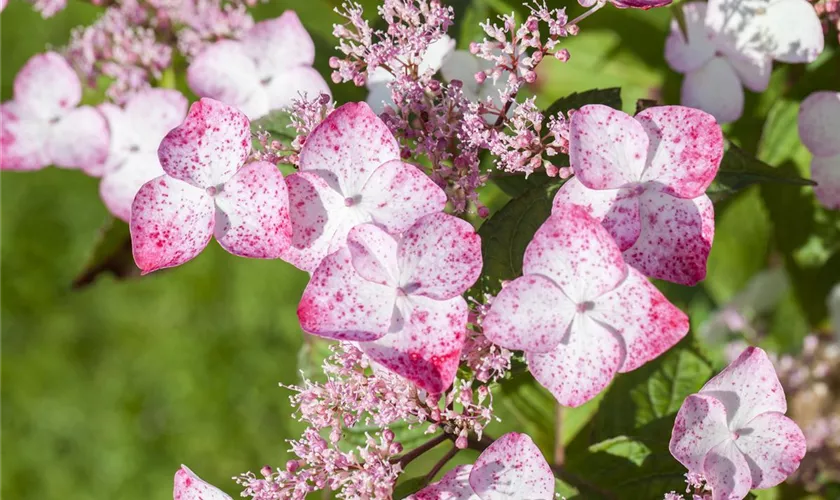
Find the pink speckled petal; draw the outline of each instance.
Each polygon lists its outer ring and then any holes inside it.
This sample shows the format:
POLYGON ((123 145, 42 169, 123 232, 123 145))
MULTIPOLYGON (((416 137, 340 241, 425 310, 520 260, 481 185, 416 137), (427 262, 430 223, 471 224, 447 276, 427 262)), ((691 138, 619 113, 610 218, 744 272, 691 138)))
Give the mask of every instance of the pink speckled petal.
POLYGON ((840 154, 830 157, 813 157, 811 165, 811 169, 812 179, 819 184, 813 188, 819 202, 827 208, 836 210, 840 209, 840 154))
POLYGON ((583 314, 579 314, 575 318, 567 335, 554 351, 547 353, 525 352, 529 369, 537 381, 551 392, 562 406, 576 407, 590 400, 608 385, 619 368, 623 365, 626 351, 619 333, 583 314))
POLYGON ((680 310, 668 301, 662 293, 639 272, 631 268, 626 279, 614 290, 597 299, 592 313, 594 317, 616 329, 623 337, 628 352, 620 372, 628 372, 655 358, 673 346, 688 333, 689 327, 688 317, 680 310))
POLYGON ((273 259, 282 256, 291 243, 292 228, 289 216, 287 186, 280 171, 273 164, 266 162, 252 162, 239 169, 215 198, 217 209, 215 236, 222 247, 232 254, 244 257, 273 259))
POLYGON ((14 100, 20 104, 22 113, 26 113, 26 118, 36 118, 48 120, 61 116, 69 110, 75 107, 81 101, 82 93, 81 82, 72 68, 62 56, 55 52, 39 53, 30 58, 17 74, 14 81, 14 100))
POLYGON ((401 232, 406 230, 419 218, 424 215, 444 210, 447 199, 445 192, 417 167, 398 161, 389 161, 376 168, 361 190, 360 195, 359 208, 369 213, 373 220, 391 232, 401 232))
POLYGON ((145 183, 164 174, 156 154, 152 153, 131 154, 118 165, 114 166, 104 174, 100 183, 100 195, 106 207, 116 217, 127 222, 130 220, 131 206, 138 191, 145 183))
POLYGON ((483 500, 550 500, 554 498, 554 475, 549 465, 539 449, 528 435, 515 432, 510 432, 497 439, 476 459, 469 476, 469 483, 475 493, 483 500))
POLYGON ((0 104, 0 170, 36 170, 48 166, 50 162, 46 144, 49 136, 50 125, 42 120, 29 118, 20 104, 14 101, 10 101, 0 104))
POLYGON ((450 387, 457 371, 461 352, 464 342, 468 310, 465 300, 461 297, 440 301, 414 295, 401 300, 403 306, 398 305, 402 319, 394 323, 403 327, 397 331, 392 325, 392 332, 374 342, 365 342, 360 345, 364 352, 374 360, 433 394, 441 393, 450 387))
POLYGON ((314 272, 301 298, 297 313, 303 330, 312 334, 339 340, 370 341, 378 339, 389 332, 392 323, 396 293, 394 288, 366 280, 354 269, 350 250, 345 247, 325 258, 314 272))
POLYGON ((840 92, 830 91, 820 91, 810 94, 801 104, 798 117, 798 129, 801 142, 816 156, 827 157, 840 155, 840 117, 840 92))
POLYGON ((670 33, 666 41, 665 50, 665 58, 670 67, 680 73, 686 73, 698 69, 714 56, 716 50, 713 40, 713 34, 706 29, 704 22, 706 11, 706 2, 690 2, 680 6, 684 14, 688 37, 687 42, 683 35, 676 19, 672 20, 670 33))
POLYGON ((366 103, 350 103, 343 105, 331 113, 308 137, 300 155, 300 171, 319 171, 345 198, 352 198, 359 195, 373 172, 386 162, 399 159, 399 146, 393 135, 382 120, 377 117, 366 103))
POLYGON ((495 298, 482 324, 484 333, 492 342, 509 349, 545 353, 553 351, 566 335, 576 312, 576 305, 548 278, 535 274, 530 274, 521 277, 507 284, 495 298))
POLYGON ((158 152, 161 165, 167 174, 201 188, 215 187, 227 181, 246 160, 251 150, 250 124, 246 116, 235 108, 212 99, 203 98, 191 106, 185 121, 179 126, 168 133, 161 143, 158 152))
POLYGON ((311 37, 302 24, 296 13, 292 10, 288 10, 278 17, 258 22, 245 33, 241 39, 245 53, 256 63, 261 78, 270 76, 280 70, 297 66, 310 66, 314 63, 315 55, 315 47, 311 37))
POLYGON ((400 240, 398 254, 400 273, 399 284, 408 293, 420 295, 439 300, 444 300, 459 296, 475 283, 482 270, 481 240, 471 224, 459 218, 443 213, 433 213, 421 218, 403 234, 400 240))
POLYGON ((737 120, 743 114, 744 100, 744 93, 741 82, 733 67, 724 57, 719 56, 710 60, 700 68, 686 74, 681 88, 681 105, 699 109, 711 113, 719 123, 728 123, 737 120))
POLYGON ((69 168, 78 168, 95 171, 100 170, 107 158, 109 147, 109 131, 106 119, 95 107, 83 106, 69 112, 53 125, 50 131, 50 138, 46 146, 54 166, 69 168))
POLYGON ((140 188, 133 202, 131 210, 130 226, 134 261, 144 274, 163 268, 178 266, 194 258, 205 248, 211 237, 214 225, 215 210, 212 198, 202 190, 165 175, 148 182, 140 188))
POLYGON ((233 40, 222 40, 206 47, 192 62, 187 69, 187 80, 190 88, 196 95, 214 99, 236 107, 253 120, 269 112, 269 97, 259 78, 254 61, 248 57, 241 43, 233 40))
POLYGON ((523 275, 540 274, 552 280, 574 303, 582 303, 615 288, 626 277, 627 269, 618 247, 613 239, 600 223, 587 214, 585 209, 574 205, 569 205, 555 211, 537 231, 526 249, 523 261, 523 275))
POLYGON ((707 261, 714 234, 714 210, 711 200, 705 195, 692 199, 681 199, 659 192, 649 190, 641 195, 641 212, 642 228, 640 236, 634 245, 623 253, 625 261, 649 277, 661 279, 685 285, 694 285, 705 278, 707 261))
POLYGON ((570 127, 570 140, 569 151, 570 163, 577 178, 586 186, 593 189, 615 189, 639 180, 645 165, 649 139, 641 125, 629 115, 604 105, 585 105, 572 115, 570 127))
POLYGON ((265 86, 269 109, 273 110, 291 106, 293 101, 305 96, 310 100, 321 94, 332 95, 327 83, 317 70, 307 66, 301 66, 283 69, 275 74, 265 86))
POLYGON ((633 194, 632 190, 626 188, 598 190, 586 188, 575 176, 563 184, 554 197, 552 213, 561 212, 564 206, 569 204, 581 206, 594 218, 600 221, 614 239, 622 251, 632 246, 638 238, 641 228, 641 223, 639 209, 639 198, 633 194))
POLYGON ((765 11, 762 15, 756 16, 759 26, 757 31, 771 34, 772 40, 772 45, 769 53, 778 61, 789 63, 809 63, 815 61, 824 49, 825 38, 819 18, 814 8, 809 2, 801 0, 775 0, 767 3, 765 11))
POLYGON ((405 500, 482 500, 479 496, 475 494, 469 483, 469 478, 473 465, 459 465, 448 472, 442 477, 440 481, 433 483, 414 494, 407 497, 405 500))
POLYGON ((774 412, 767 412, 758 416, 737 431, 739 437, 735 442, 739 450, 746 455, 752 478, 752 488, 769 488, 779 484, 798 469, 800 463, 806 452, 806 441, 802 431, 794 421, 780 413, 774 412))
POLYGON ((751 486, 751 472, 746 460, 733 440, 728 439, 713 447, 706 456, 704 462, 704 474, 708 484, 712 489, 712 500, 733 500, 746 498, 751 486))
POLYGON ((784 392, 771 362, 764 351, 756 347, 748 347, 738 358, 704 385, 699 394, 713 396, 726 406, 730 429, 740 429, 757 416, 766 412, 785 413, 787 408, 784 392))
POLYGON ((666 6, 672 3, 672 0, 610 0, 616 7, 623 8, 635 8, 645 10, 658 7, 666 6))
POLYGON ((349 210, 342 195, 317 173, 311 172, 297 172, 286 177, 289 195, 290 216, 293 228, 292 243, 283 259, 299 268, 310 272, 314 270, 325 256, 343 246, 348 232, 353 226, 370 221, 369 217, 358 211, 349 210))
POLYGON ((398 251, 398 242, 389 234, 374 224, 362 224, 352 228, 347 237, 347 245, 350 250, 353 265, 357 272, 365 279, 377 283, 395 288, 399 287, 399 268, 397 255, 398 251))
POLYGON ((694 198, 703 194, 716 175, 723 155, 723 136, 720 128, 713 116, 700 110, 681 106, 659 106, 645 109, 635 117, 644 127, 650 140, 647 164, 641 178, 647 182, 655 183, 662 192, 681 198, 694 198))
POLYGON ((127 122, 133 128, 137 135, 137 139, 142 145, 143 150, 156 151, 160 143, 169 131, 181 124, 186 116, 189 103, 186 97, 177 90, 161 88, 149 88, 138 92, 132 96, 125 105, 125 114, 127 122))
POLYGON ((217 488, 204 481, 183 464, 180 469, 175 473, 174 482, 173 500, 230 500, 232 498, 217 488))
POLYGON ((724 405, 713 397, 700 394, 692 394, 686 398, 677 414, 674 425, 669 445, 670 454, 692 473, 702 473, 707 453, 718 444, 731 439, 731 433, 727 426, 727 417, 724 405))

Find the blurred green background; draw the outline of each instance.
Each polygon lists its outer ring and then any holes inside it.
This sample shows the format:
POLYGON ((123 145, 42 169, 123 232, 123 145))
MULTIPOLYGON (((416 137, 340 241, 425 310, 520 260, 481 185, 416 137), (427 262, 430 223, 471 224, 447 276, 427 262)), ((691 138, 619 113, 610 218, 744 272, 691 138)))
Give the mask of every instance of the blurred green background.
MULTIPOLYGON (((230 476, 268 464, 280 465, 287 454, 284 439, 296 436, 301 427, 289 416, 288 393, 276 384, 296 382, 302 337, 294 312, 307 275, 280 261, 246 260, 230 256, 213 243, 194 261, 175 269, 121 282, 105 275, 84 290, 71 290, 71 284, 88 262, 100 232, 109 217, 98 196, 97 181, 78 172, 51 168, 32 173, 2 173, 2 283, 2 497, 9 499, 132 499, 170 498, 172 476, 181 462, 235 496, 239 493, 230 476)), ((678 101, 679 77, 665 66, 662 53, 670 17, 668 8, 645 12, 607 7, 583 23, 580 36, 567 43, 572 59, 565 65, 548 62, 536 90, 542 106, 567 93, 598 87, 622 86, 625 110, 632 111, 638 98, 656 98, 672 104, 678 101)), ((715 306, 729 300, 757 272, 808 243, 808 234, 779 233, 777 215, 795 225, 818 212, 808 191, 789 187, 796 213, 774 209, 766 194, 752 188, 718 207, 718 231, 706 285, 690 290, 668 287, 670 296, 692 312, 692 325, 699 326, 715 306)), ((13 0, 0 17, 2 40, 2 100, 11 98, 14 75, 31 55, 66 43, 72 27, 93 21, 101 9, 77 2, 46 22, 24 2, 13 0)), ((840 70, 836 50, 832 49, 804 75, 801 66, 778 69, 771 90, 762 96, 748 95, 746 116, 728 130, 751 153, 758 149, 764 120, 781 99, 800 99, 813 89, 835 87, 840 70)), ((825 322, 826 275, 840 276, 837 254, 825 249, 813 275, 791 294, 780 311, 781 334, 769 343, 793 351, 807 331, 825 322), (808 306, 801 306, 808 293, 813 296, 808 306)), ((338 19, 329 0, 274 0, 255 9, 255 18, 270 17, 295 7, 318 46, 317 65, 326 74, 332 44, 331 25, 338 19)), ((795 140, 767 161, 807 172, 808 156, 795 140)), ((339 103, 365 95, 350 85, 332 86, 339 103)), ((554 411, 541 393, 537 409, 550 419, 554 411)), ((570 439, 581 424, 571 419, 564 433, 570 439)), ((507 9, 502 0, 487 0, 488 9, 507 9)), ((454 2, 460 13, 467 2, 454 2)), ((524 410, 508 406, 507 413, 524 410)))

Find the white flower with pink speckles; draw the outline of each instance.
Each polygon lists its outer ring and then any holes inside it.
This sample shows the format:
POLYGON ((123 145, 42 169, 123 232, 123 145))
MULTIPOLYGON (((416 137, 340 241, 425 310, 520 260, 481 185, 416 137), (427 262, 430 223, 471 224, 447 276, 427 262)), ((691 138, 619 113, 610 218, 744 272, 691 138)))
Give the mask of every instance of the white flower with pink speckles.
POLYGON ((795 422, 785 416, 787 406, 784 392, 771 362, 763 350, 750 346, 734 362, 704 385, 700 392, 686 398, 676 417, 669 448, 672 455, 686 467, 691 474, 702 474, 711 490, 713 500, 743 499, 751 489, 770 488, 782 482, 797 469, 806 451, 805 437, 795 422))
POLYGON ((304 270, 313 271, 324 257, 342 247, 351 228, 359 224, 373 222, 392 233, 398 233, 406 229, 423 215, 443 211, 447 198, 443 190, 418 168, 401 161, 399 144, 387 127, 365 103, 347 103, 334 111, 308 136, 300 154, 299 171, 287 177, 292 222, 294 229, 292 244, 283 259, 304 270))
POLYGON ((183 464, 174 477, 174 481, 173 500, 231 500, 230 496, 226 494, 216 487, 204 481, 183 464))
POLYGON ((143 273, 183 264, 198 255, 214 235, 223 248, 235 255, 257 258, 277 258, 288 248, 291 237, 291 224, 289 220, 287 188, 281 173, 274 165, 266 162, 245 163, 251 151, 250 124, 245 115, 235 108, 205 97, 192 105, 183 124, 169 132, 161 143, 158 152, 160 164, 165 174, 144 184, 135 197, 131 209, 130 226, 134 260, 143 273))
POLYGON ((102 167, 100 189, 100 195, 107 208, 116 217, 129 222, 132 201, 143 184, 163 174, 157 154, 159 145, 168 132, 177 126, 184 120, 188 106, 188 100, 177 90, 157 88, 150 88, 136 93, 130 96, 123 107, 108 103, 100 105, 100 110, 107 119, 110 132, 110 144, 108 156, 102 167))
POLYGON ((251 27, 239 40, 222 40, 206 48, 193 60, 188 69, 187 76, 190 87, 197 95, 216 99, 239 108, 252 119, 265 115, 271 110, 289 106, 304 92, 312 98, 320 94, 331 94, 326 82, 312 66, 315 55, 314 43, 294 11, 286 11, 281 17, 260 22, 251 27))
POLYGON ((502 436, 484 450, 473 465, 460 465, 449 472, 439 481, 430 485, 407 499, 416 500, 550 500, 554 498, 554 489, 555 479, 552 470, 540 451, 528 435, 512 432, 502 436))
POLYGON ((687 3, 681 6, 686 21, 687 41, 675 19, 672 23, 672 30, 665 47, 665 58, 672 69, 686 75, 682 85, 682 104, 702 109, 712 114, 721 122, 730 122, 738 119, 743 112, 744 96, 742 85, 755 92, 762 92, 768 88, 773 60, 790 63, 805 63, 814 61, 824 49, 824 38, 819 19, 812 5, 807 0, 753 0, 747 1, 711 0, 707 3, 697 2, 687 3))
POLYGON ((77 75, 63 57, 53 51, 33 56, 14 78, 14 99, 3 103, 0 107, 2 118, 0 125, 0 170, 36 170, 51 165, 67 168, 77 168, 96 171, 108 154, 109 134, 106 120, 99 111, 89 106, 78 106, 82 97, 82 87, 77 75))
POLYGON ((798 119, 798 127, 801 140, 812 154, 811 171, 812 179, 818 184, 813 188, 817 198, 828 209, 840 210, 840 93, 833 91, 818 91, 808 96, 801 104, 798 119))
POLYGON ((425 215, 399 236, 392 236, 375 224, 360 224, 348 233, 346 246, 326 257, 315 270, 299 304, 298 313, 302 329, 309 333, 333 339, 358 341, 360 347, 370 358, 432 393, 439 394, 451 385, 456 372, 465 338, 468 309, 462 294, 478 279, 482 265, 480 240, 470 223, 443 213, 425 215))
POLYGON ((569 154, 575 177, 566 182, 558 192, 554 201, 556 207, 571 203, 583 206, 592 215, 601 221, 615 239, 629 264, 648 276, 687 285, 694 285, 705 277, 707 260, 714 234, 714 208, 705 191, 716 175, 723 153, 723 138, 720 128, 712 116, 699 110, 678 106, 665 106, 646 109, 634 117, 602 105, 586 105, 573 114, 570 125, 569 154))
POLYGON ((538 382, 551 391, 560 404, 574 407, 585 403, 607 386, 617 372, 631 371, 664 352, 686 335, 689 326, 687 317, 673 305, 640 273, 626 264, 616 243, 606 230, 581 207, 574 205, 555 207, 555 213, 539 228, 524 255, 523 276, 507 284, 494 300, 483 322, 484 333, 493 342, 506 348, 525 351, 529 369, 538 382))

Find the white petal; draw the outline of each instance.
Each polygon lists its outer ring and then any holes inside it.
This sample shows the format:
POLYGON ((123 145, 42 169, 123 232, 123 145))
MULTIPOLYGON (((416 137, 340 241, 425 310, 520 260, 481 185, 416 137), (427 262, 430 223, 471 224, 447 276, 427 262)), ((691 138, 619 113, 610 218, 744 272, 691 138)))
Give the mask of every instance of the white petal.
POLYGON ((719 123, 726 123, 737 120, 743 112, 744 100, 744 94, 740 79, 731 65, 724 57, 715 57, 699 69, 686 74, 682 86, 681 103, 685 106, 701 109, 713 115, 719 123))
POLYGON ((826 157, 840 155, 840 92, 830 91, 819 91, 811 94, 801 103, 798 118, 798 129, 800 138, 803 144, 816 156, 826 157))
MULTIPOLYGON (((822 205, 830 209, 840 209, 840 154, 832 157, 813 157, 811 166, 812 179, 819 184, 814 187, 815 195, 822 205)), ((840 325, 835 325, 835 328, 840 328, 840 325)))
POLYGON ((666 41, 665 52, 665 60, 676 72, 685 73, 698 69, 714 56, 716 50, 713 41, 713 34, 705 27, 706 4, 702 2, 691 2, 682 5, 687 30, 688 40, 686 41, 675 18, 671 24, 671 32, 666 41))

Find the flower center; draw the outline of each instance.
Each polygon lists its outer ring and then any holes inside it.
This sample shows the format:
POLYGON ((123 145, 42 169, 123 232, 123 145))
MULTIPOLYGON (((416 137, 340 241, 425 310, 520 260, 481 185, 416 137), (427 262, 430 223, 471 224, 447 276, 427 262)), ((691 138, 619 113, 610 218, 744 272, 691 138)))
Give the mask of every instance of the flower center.
POLYGON ((578 303, 576 308, 578 313, 582 313, 593 310, 595 305, 596 304, 592 301, 584 301, 586 302, 578 303))
POLYGON ((345 206, 347 207, 351 207, 356 205, 360 203, 361 198, 360 194, 352 197, 346 197, 344 201, 345 206))
POLYGON ((223 191, 224 185, 222 184, 218 184, 220 185, 207 187, 205 191, 210 197, 215 196, 223 191))

